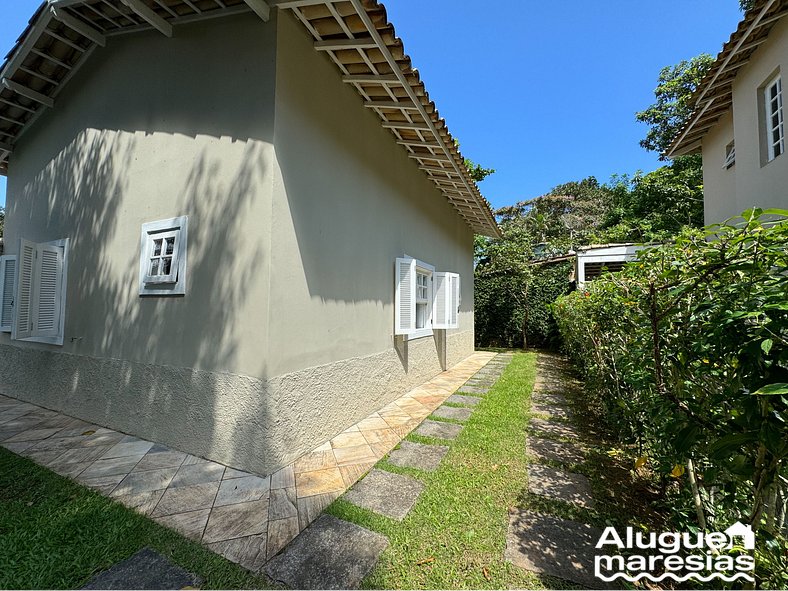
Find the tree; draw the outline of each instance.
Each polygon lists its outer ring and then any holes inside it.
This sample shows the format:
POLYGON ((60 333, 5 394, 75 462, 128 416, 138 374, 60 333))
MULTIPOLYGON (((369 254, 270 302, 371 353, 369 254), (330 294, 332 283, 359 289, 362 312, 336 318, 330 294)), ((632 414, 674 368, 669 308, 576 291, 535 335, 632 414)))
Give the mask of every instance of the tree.
POLYGON ((480 165, 475 163, 469 159, 465 158, 464 161, 465 165, 469 172, 473 180, 478 183, 484 180, 488 176, 495 173, 495 169, 489 168, 485 168, 480 165))
POLYGON ((755 3, 755 0, 739 0, 740 9, 744 12, 746 12, 751 9, 752 9, 755 3))
MULTIPOLYGON (((667 66, 660 71, 655 95, 656 101, 643 111, 637 113, 636 117, 638 121, 648 124, 650 128, 645 138, 639 144, 648 151, 656 151, 662 154, 668 149, 694 110, 691 99, 694 92, 714 61, 711 55, 704 53, 689 60, 685 60, 674 66, 667 66)), ((659 158, 665 159, 664 155, 659 158)))

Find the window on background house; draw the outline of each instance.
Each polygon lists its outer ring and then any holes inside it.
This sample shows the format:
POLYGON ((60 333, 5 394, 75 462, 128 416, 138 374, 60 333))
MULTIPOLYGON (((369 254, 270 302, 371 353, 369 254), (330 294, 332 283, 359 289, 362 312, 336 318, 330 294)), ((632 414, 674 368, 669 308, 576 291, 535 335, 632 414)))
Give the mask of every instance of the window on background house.
POLYGON ((767 161, 770 162, 785 152, 782 88, 781 83, 781 78, 779 75, 767 83, 764 89, 765 121, 765 126, 767 153, 767 161))
POLYGON ((69 239, 65 239, 46 243, 35 243, 21 238, 19 253, 14 262, 17 271, 14 279, 9 278, 9 261, 6 260, 3 271, 2 316, 5 323, 9 307, 11 312, 11 330, 13 339, 59 345, 63 345, 64 335, 65 309, 69 239), (12 291, 14 295, 10 302, 8 296, 8 284, 13 284, 12 291))
POLYGON ((730 142, 726 147, 726 156, 723 169, 729 169, 735 165, 735 142, 730 142))
POLYGON ((404 335, 411 339, 432 335, 434 329, 452 329, 459 327, 460 285, 460 277, 457 273, 436 272, 433 266, 409 257, 396 258, 395 273, 395 335, 404 335))
POLYGON ((186 286, 186 261, 188 233, 188 216, 148 223, 142 225, 140 253, 140 295, 184 295, 186 286))

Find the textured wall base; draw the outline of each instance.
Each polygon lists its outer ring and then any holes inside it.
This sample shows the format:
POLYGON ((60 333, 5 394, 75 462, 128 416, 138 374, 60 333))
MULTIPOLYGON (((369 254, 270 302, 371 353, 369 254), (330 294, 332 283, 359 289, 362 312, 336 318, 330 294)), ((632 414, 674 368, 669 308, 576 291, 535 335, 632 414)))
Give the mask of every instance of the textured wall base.
MULTIPOLYGON (((271 474, 441 371, 440 354, 436 339, 426 338, 408 342, 397 341, 396 346, 385 352, 311 368, 265 380, 244 376, 88 357, 0 344, 0 393, 72 415, 91 422, 160 443, 243 470, 271 474)), ((450 367, 473 353, 473 331, 467 331, 447 336, 446 361, 450 367)))

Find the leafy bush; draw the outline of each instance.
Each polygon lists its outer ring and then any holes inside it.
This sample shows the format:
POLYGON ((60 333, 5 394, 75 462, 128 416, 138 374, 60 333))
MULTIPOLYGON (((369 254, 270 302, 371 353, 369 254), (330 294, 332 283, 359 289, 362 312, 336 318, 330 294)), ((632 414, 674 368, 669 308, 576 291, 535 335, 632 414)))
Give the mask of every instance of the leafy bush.
POLYGON ((560 340, 551 305, 560 296, 568 293, 570 287, 569 276, 572 265, 571 261, 549 265, 535 266, 533 272, 527 275, 477 272, 475 279, 475 330, 477 346, 523 347, 558 348, 560 340), (525 339, 523 333, 525 327, 525 339))
POLYGON ((658 476, 678 482, 679 500, 687 504, 677 515, 692 516, 698 527, 726 527, 736 521, 749 522, 757 533, 759 585, 776 588, 788 585, 788 566, 786 538, 788 488, 788 277, 788 210, 749 210, 740 225, 725 224, 681 233, 672 244, 640 252, 639 259, 620 273, 608 275, 591 283, 585 290, 560 298, 553 308, 567 352, 584 372, 589 389, 603 406, 624 440, 638 443, 643 450, 641 459, 658 476))

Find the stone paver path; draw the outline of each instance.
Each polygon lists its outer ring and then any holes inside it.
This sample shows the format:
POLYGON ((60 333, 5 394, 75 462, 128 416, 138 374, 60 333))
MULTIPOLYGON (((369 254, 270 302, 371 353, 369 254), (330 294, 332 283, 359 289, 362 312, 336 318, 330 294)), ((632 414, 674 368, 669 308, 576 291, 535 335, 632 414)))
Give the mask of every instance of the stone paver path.
POLYGON ((353 504, 398 521, 402 521, 414 505, 424 488, 424 484, 420 481, 410 477, 381 470, 374 469, 344 494, 343 499, 353 504))
POLYGON ((374 567, 380 555, 388 546, 388 540, 382 535, 328 515, 323 515, 302 532, 282 553, 269 562, 265 569, 266 574, 274 580, 293 589, 357 589, 362 580, 374 567))
POLYGON ((198 588, 203 583, 201 578, 172 563, 165 557, 149 548, 143 548, 128 559, 116 564, 107 570, 100 573, 93 577, 82 589, 103 589, 114 590, 137 589, 170 589, 177 590, 187 588, 198 588))
POLYGON ((391 452, 388 459, 389 463, 400 467, 413 468, 428 471, 434 471, 439 465, 443 458, 449 450, 448 446, 430 445, 404 441, 400 443, 399 448, 391 452))
MULTIPOLYGON (((585 524, 566 520, 556 516, 538 514, 525 510, 511 510, 505 558, 516 565, 528 570, 553 576, 589 587, 604 588, 604 583, 594 577, 595 546, 602 532, 585 524)), ((531 433, 528 437, 527 452, 536 461, 564 464, 582 464, 584 457, 581 433, 568 422, 572 418, 564 392, 577 384, 566 361, 556 356, 540 354, 537 363, 537 377, 534 388, 532 412, 550 416, 547 420, 535 418, 530 421, 531 433)), ((529 467, 528 488, 531 493, 574 505, 589 510, 594 504, 590 482, 584 475, 532 462, 529 467)))
MULTIPOLYGON (((74 479, 152 518, 250 570, 258 570, 319 516, 326 507, 350 487, 482 367, 495 357, 494 353, 479 352, 368 416, 324 444, 272 475, 254 475, 37 406, 0 395, 0 446, 74 479)), ((462 429, 459 425, 439 423, 449 429, 462 429)))

